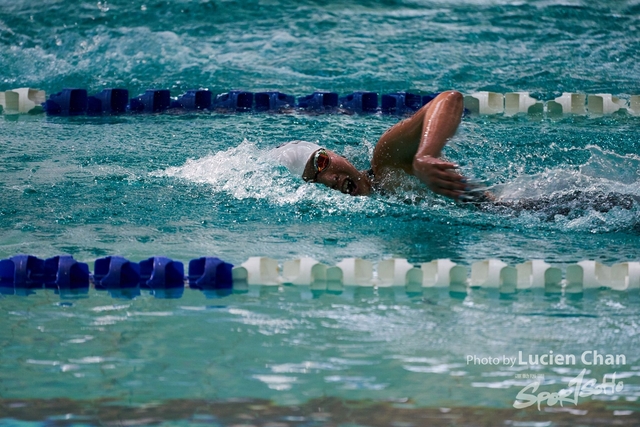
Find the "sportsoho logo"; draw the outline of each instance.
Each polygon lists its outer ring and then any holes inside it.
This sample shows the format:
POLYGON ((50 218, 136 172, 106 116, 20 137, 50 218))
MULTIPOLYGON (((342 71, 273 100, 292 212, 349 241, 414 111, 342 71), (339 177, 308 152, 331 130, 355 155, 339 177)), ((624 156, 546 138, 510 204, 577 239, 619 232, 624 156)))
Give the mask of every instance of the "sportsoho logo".
MULTIPOLYGON (((577 376, 568 381, 567 387, 556 391, 538 391, 541 385, 541 379, 544 375, 524 375, 525 378, 537 378, 519 391, 513 404, 513 408, 522 409, 534 405, 541 411, 541 405, 545 403, 549 406, 569 404, 578 405, 580 398, 603 394, 612 395, 623 390, 624 385, 622 381, 616 381, 616 373, 604 374, 601 384, 595 379, 584 379, 588 369, 584 368, 577 376)), ((525 356, 521 350, 515 358, 504 355, 497 357, 480 357, 472 355, 466 355, 467 365, 498 365, 514 367, 519 366, 575 366, 579 360, 583 366, 618 366, 626 364, 626 356, 622 354, 601 354, 594 350, 588 350, 577 356, 573 354, 557 354, 552 351, 544 354, 530 354, 525 356)), ((523 374, 517 374, 516 377, 523 378, 523 374)))

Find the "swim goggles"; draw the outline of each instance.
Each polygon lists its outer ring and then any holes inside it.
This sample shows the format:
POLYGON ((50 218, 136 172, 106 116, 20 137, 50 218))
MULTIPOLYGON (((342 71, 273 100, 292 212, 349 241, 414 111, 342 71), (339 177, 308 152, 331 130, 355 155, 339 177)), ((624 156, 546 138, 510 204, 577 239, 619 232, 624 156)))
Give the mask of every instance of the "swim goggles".
POLYGON ((311 182, 316 182, 318 175, 329 167, 331 163, 331 159, 329 155, 325 149, 320 149, 314 154, 313 163, 315 173, 313 178, 308 181, 311 182))

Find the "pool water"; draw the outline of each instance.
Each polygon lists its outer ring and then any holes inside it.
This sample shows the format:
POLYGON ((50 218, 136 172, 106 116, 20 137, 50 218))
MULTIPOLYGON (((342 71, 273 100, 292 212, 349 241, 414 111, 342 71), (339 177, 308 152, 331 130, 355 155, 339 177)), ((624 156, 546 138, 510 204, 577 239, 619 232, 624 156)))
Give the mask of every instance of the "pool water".
MULTIPOLYGON (((134 299, 118 299, 92 289, 86 298, 66 299, 46 289, 29 296, 2 296, 0 305, 0 425, 194 424, 381 425, 474 425, 638 425, 640 417, 639 299, 636 294, 604 292, 579 300, 524 292, 502 300, 475 290, 463 298, 434 294, 417 295, 359 288, 333 294, 286 286, 213 299, 188 289, 180 299, 159 299, 146 293, 134 299), (624 387, 612 393, 581 397, 578 403, 514 409, 516 394, 533 381, 543 381, 539 391, 563 390, 582 370, 599 383, 613 372, 624 387), (578 363, 535 366, 473 363, 473 355, 481 359, 520 355, 576 355, 578 363), (624 363, 587 365, 579 358, 587 351, 624 356, 624 363)), ((24 252, 44 258, 64 253, 91 264, 98 257, 118 254, 137 261, 161 254, 185 262, 203 256, 217 256, 237 266, 251 256, 269 256, 282 262, 308 255, 331 266, 350 256, 375 262, 395 256, 416 264, 446 257, 465 266, 493 257, 513 265, 538 258, 561 268, 589 258, 607 264, 640 260, 640 203, 604 211, 563 201, 566 193, 611 194, 640 199, 640 118, 629 114, 546 117, 467 116, 444 153, 467 175, 484 183, 504 201, 550 198, 554 210, 479 209, 434 196, 409 179, 396 193, 357 199, 313 184, 305 184, 268 159, 268 150, 294 138, 318 142, 366 169, 377 138, 400 118, 392 115, 225 113, 173 113, 100 117, 0 116, 0 260, 24 252)), ((435 92, 454 88, 464 93, 526 91, 545 101, 566 92, 609 93, 625 98, 640 93, 640 2, 535 1, 341 1, 186 1, 0 2, 0 90, 29 86, 55 93, 65 87, 84 87, 92 94, 106 87, 126 87, 133 97, 149 88, 169 88, 174 96, 202 86, 217 94, 231 89, 276 90, 302 96, 321 89, 346 94, 356 90, 435 92)))

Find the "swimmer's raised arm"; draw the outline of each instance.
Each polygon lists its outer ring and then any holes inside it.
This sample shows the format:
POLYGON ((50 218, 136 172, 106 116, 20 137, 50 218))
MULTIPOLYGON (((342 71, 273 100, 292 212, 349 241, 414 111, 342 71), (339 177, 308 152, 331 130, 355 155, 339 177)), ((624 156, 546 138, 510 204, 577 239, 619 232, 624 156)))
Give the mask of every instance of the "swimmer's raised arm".
POLYGON ((400 170, 417 177, 437 194, 456 199, 464 193, 466 186, 463 177, 455 171, 457 166, 440 158, 442 149, 450 138, 454 135, 460 122, 463 109, 462 95, 454 90, 442 93, 419 110, 411 117, 395 125, 385 132, 376 145, 371 163, 371 171, 360 171, 343 157, 319 145, 302 141, 293 141, 273 149, 272 155, 293 173, 306 181, 316 182, 350 195, 369 195, 377 188, 395 190, 394 172, 400 170))
POLYGON ((454 199, 463 194, 465 188, 464 177, 455 171, 457 166, 440 158, 442 149, 450 138, 454 135, 460 122, 463 110, 463 97, 458 91, 448 91, 442 93, 415 113, 413 116, 398 123, 385 132, 379 140, 374 150, 371 165, 377 180, 384 182, 384 176, 392 169, 400 169, 418 178, 436 193, 454 199))

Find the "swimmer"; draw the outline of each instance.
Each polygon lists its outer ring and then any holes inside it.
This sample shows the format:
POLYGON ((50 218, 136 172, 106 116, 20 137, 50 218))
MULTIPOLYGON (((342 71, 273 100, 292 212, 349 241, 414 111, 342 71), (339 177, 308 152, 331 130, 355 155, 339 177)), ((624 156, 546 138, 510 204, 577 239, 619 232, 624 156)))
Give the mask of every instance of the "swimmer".
POLYGON ((463 110, 463 97, 458 91, 448 91, 440 94, 408 118, 394 125, 383 134, 375 146, 370 171, 359 171, 345 158, 316 144, 302 141, 292 141, 272 150, 277 160, 295 175, 302 177, 304 181, 319 183, 352 196, 365 196, 377 191, 393 192, 400 184, 399 175, 406 174, 415 176, 435 193, 484 210, 499 212, 505 209, 511 212, 537 211, 551 221, 557 215, 567 215, 589 209, 601 212, 607 212, 615 207, 629 211, 640 204, 640 197, 613 193, 606 194, 599 191, 576 191, 533 199, 501 200, 488 191, 457 172, 457 165, 442 159, 441 153, 448 140, 454 135, 461 121, 463 110))
POLYGON ((460 123, 463 111, 463 98, 460 92, 454 91, 442 92, 410 117, 394 125, 385 132, 376 144, 371 162, 371 169, 367 171, 359 171, 345 158, 316 144, 302 141, 293 141, 276 148, 273 152, 277 159, 294 174, 302 177, 304 181, 319 183, 331 188, 353 196, 365 196, 380 190, 394 191, 399 173, 405 173, 416 177, 435 193, 453 199, 462 199, 469 188, 466 178, 456 171, 457 165, 442 159, 441 152, 446 143, 455 133, 460 123))

